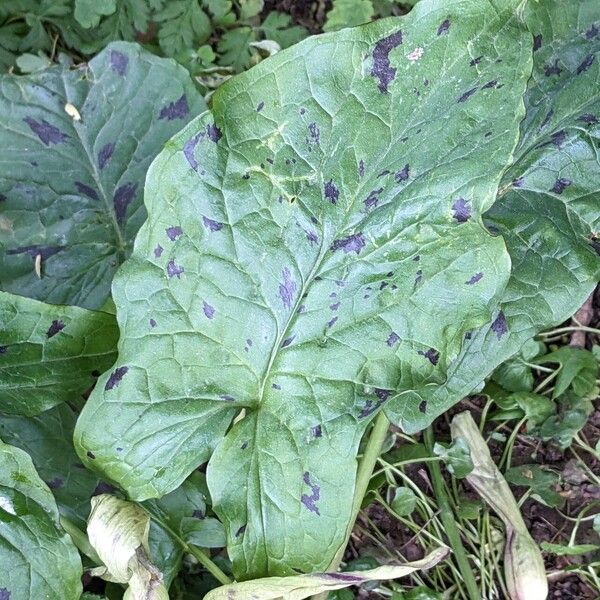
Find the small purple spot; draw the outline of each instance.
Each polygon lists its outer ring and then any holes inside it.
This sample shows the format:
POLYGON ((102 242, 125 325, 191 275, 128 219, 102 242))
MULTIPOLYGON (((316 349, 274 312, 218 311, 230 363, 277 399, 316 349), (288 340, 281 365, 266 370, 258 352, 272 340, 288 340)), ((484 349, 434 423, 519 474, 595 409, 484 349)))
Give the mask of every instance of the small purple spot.
POLYGON ((402 44, 402 33, 399 29, 398 31, 378 41, 373 51, 373 63, 371 71, 371 75, 378 79, 378 88, 381 93, 387 93, 389 85, 396 77, 396 68, 392 67, 389 59, 389 55, 392 50, 402 44))
POLYGON ((538 34, 533 36, 533 52, 535 52, 541 48, 542 46, 542 34, 538 34))
POLYGON ((65 323, 61 320, 53 320, 46 334, 47 338, 51 338, 57 334, 65 328, 65 323))
POLYGON ((338 301, 337 303, 331 304, 329 308, 333 311, 337 311, 340 306, 341 302, 338 301))
POLYGON ((203 219, 203 223, 205 227, 206 228, 213 232, 219 231, 223 228, 223 224, 204 216, 203 219))
POLYGON ((324 193, 327 200, 334 204, 336 203, 339 197, 339 190, 335 185, 332 180, 324 184, 324 193))
POLYGON ((349 253, 354 252, 358 255, 365 246, 366 242, 362 233, 357 233, 334 241, 330 249, 335 252, 341 248, 346 254, 349 253))
POLYGON ((292 278, 290 269, 286 267, 282 270, 283 282, 279 286, 279 296, 283 302, 284 308, 290 309, 293 301, 295 293, 297 289, 297 284, 292 278))
POLYGON ((483 276, 483 272, 479 272, 474 275, 467 281, 464 283, 467 285, 473 285, 481 280, 483 276))
POLYGON ((562 194, 562 193, 567 187, 571 185, 572 181, 570 179, 564 178, 559 178, 554 184, 554 185, 551 189, 551 191, 558 194, 562 194))
POLYGON ((491 330, 495 332, 499 341, 504 334, 508 333, 508 325, 504 314, 501 310, 498 315, 491 325, 491 330))
POLYGON ((189 114, 189 108, 186 96, 184 93, 179 99, 164 106, 161 110, 159 116, 159 120, 167 119, 168 121, 184 118, 189 114))
POLYGON ((554 145, 556 148, 560 149, 562 145, 565 142, 567 135, 564 129, 552 134, 550 141, 540 145, 543 146, 550 145, 554 145))
POLYGON ((363 177, 365 172, 365 168, 364 161, 361 159, 359 162, 358 171, 359 177, 363 177))
POLYGON ((451 207, 454 212, 453 217, 458 223, 465 223, 470 219, 471 215, 471 210, 470 203, 463 198, 458 198, 451 207))
POLYGON ((238 537, 242 535, 246 530, 247 525, 243 525, 236 531, 235 536, 236 537, 238 537))
POLYGON ((311 428, 311 433, 314 438, 321 438, 322 436, 322 427, 320 424, 311 428))
POLYGON ((159 244, 155 247, 154 252, 154 254, 155 258, 159 258, 162 254, 163 250, 163 247, 159 244))
POLYGON ((129 61, 129 58, 124 54, 120 52, 115 50, 111 50, 110 59, 111 67, 114 72, 123 77, 126 75, 129 61))
POLYGON ((386 342, 389 347, 393 347, 400 339, 400 338, 395 332, 391 332, 386 342))
POLYGON ((413 257, 413 261, 419 261, 420 259, 420 255, 416 255, 413 257))
POLYGON ((327 327, 330 328, 337 322, 338 318, 337 316, 335 317, 334 317, 330 320, 327 323, 327 327))
POLYGON ((75 185, 78 191, 82 194, 94 200, 99 200, 99 197, 95 189, 81 182, 77 181, 76 180, 75 185))
POLYGON ((45 145, 48 146, 55 144, 64 143, 69 136, 63 133, 57 128, 49 123, 45 120, 37 121, 30 117, 25 117, 23 120, 45 145))
POLYGON ((426 351, 418 351, 418 354, 423 356, 427 358, 431 363, 434 367, 438 363, 439 359, 439 353, 436 349, 432 348, 431 348, 426 351))
POLYGON ((272 386, 272 388, 277 390, 281 390, 281 386, 279 384, 273 383, 272 386))
POLYGON ((282 348, 288 347, 293 341, 294 340, 296 336, 294 335, 293 335, 283 340, 283 341, 281 345, 282 348))
POLYGON ((449 31, 450 25, 450 20, 446 18, 440 25, 437 31, 437 35, 440 36, 447 33, 449 31))
POLYGON ((586 57, 578 67, 576 71, 578 75, 583 73, 583 72, 587 71, 594 61, 595 57, 592 53, 586 57))
POLYGON ((553 65, 545 65, 544 68, 544 72, 546 77, 549 77, 553 75, 559 75, 563 71, 562 70, 558 65, 558 59, 556 59, 553 65))
POLYGON ((207 134, 210 140, 216 143, 221 139, 222 135, 222 131, 214 124, 208 124, 206 130, 207 134))
POLYGON ((470 61, 470 66, 474 66, 479 64, 481 61, 483 57, 484 56, 480 56, 475 58, 470 61))
POLYGON ((167 274, 169 278, 171 278, 175 276, 179 279, 180 279, 180 275, 184 272, 184 268, 176 264, 174 260, 170 260, 168 264, 167 265, 167 274))
POLYGON ((185 157, 191 167, 194 171, 198 172, 199 164, 195 156, 195 151, 196 147, 199 142, 203 138, 205 134, 204 132, 201 132, 196 135, 192 137, 184 144, 183 151, 185 157))
POLYGON ((137 188, 138 183, 126 183, 118 188, 115 192, 113 199, 114 209, 118 224, 122 224, 125 218, 128 206, 134 198, 137 188))
POLYGON ((406 164, 403 168, 402 170, 396 172, 395 175, 395 179, 397 183, 408 180, 410 173, 410 168, 409 164, 406 164))
POLYGON ((599 29, 594 23, 590 28, 590 29, 585 32, 585 35, 586 39, 590 40, 595 38, 598 34, 600 30, 599 29))
POLYGON ((235 401, 235 398, 232 396, 227 394, 223 394, 219 396, 222 400, 226 401, 231 402, 235 401))
POLYGON ((157 323, 156 323, 155 319, 151 318, 149 322, 150 326, 153 328, 155 327, 157 323))
POLYGON ((168 237, 171 241, 174 241, 183 234, 183 229, 179 226, 173 226, 171 227, 170 227, 165 230, 168 237))
POLYGON ((192 517, 201 520, 205 518, 205 515, 203 511, 199 509, 194 509, 192 513, 192 517))
POLYGON ((378 388, 375 389, 375 394, 380 400, 385 401, 391 396, 392 392, 392 391, 384 389, 378 388))
MULTIPOLYGON (((46 482, 47 486, 52 490, 61 488, 64 484, 64 480, 58 477, 56 477, 46 482)), ((0 598, 2 598, 1 594, 0 593, 0 598)))
POLYGON ((100 170, 103 170, 106 165, 112 156, 115 148, 115 143, 111 142, 104 145, 100 150, 98 154, 98 163, 100 170))
POLYGON ((308 125, 309 134, 311 139, 306 140, 310 143, 319 144, 320 142, 320 131, 316 123, 313 122, 308 125))
POLYGON ((477 87, 473 88, 470 88, 472 89, 466 91, 459 97, 457 101, 458 103, 462 103, 466 101, 477 91, 477 87))
POLYGON ((516 188, 520 188, 523 186, 524 182, 524 178, 522 177, 518 177, 512 181, 512 187, 516 188))
POLYGON ((427 406, 427 401, 424 400, 420 402, 419 406, 419 410, 422 414, 426 414, 427 406))
POLYGON ((420 283, 422 279, 423 273, 421 269, 420 269, 416 272, 415 277, 415 285, 419 284, 420 283))
POLYGON ((309 472, 305 472, 303 476, 303 480, 305 484, 309 486, 311 490, 311 495, 302 494, 301 499, 302 504, 310 511, 320 515, 319 510, 315 503, 320 499, 320 486, 311 483, 310 476, 309 472))
POLYGON ((129 370, 127 366, 117 367, 110 376, 105 386, 105 391, 111 390, 119 385, 123 377, 129 370))
POLYGON ((108 483, 103 481, 99 481, 91 495, 91 497, 97 496, 101 494, 109 494, 114 493, 117 489, 116 487, 108 483))
MULTIPOLYGON (((86 453, 86 456, 91 459, 94 460, 96 457, 94 453, 88 450, 86 453)), ((77 466, 76 464, 75 466, 77 466)))
POLYGON ((305 305, 300 305, 297 310, 297 314, 301 314, 305 312, 306 308, 305 305))
POLYGON ((580 116, 577 120, 585 123, 590 125, 594 125, 598 123, 599 121, 598 119, 595 115, 587 113, 580 116))
POLYGON ((244 450, 248 447, 248 441, 246 441, 241 445, 241 449, 244 450))
POLYGON ((379 201, 379 195, 383 190, 385 188, 380 188, 371 191, 368 196, 363 202, 367 210, 376 207, 379 201))
POLYGON ((215 310, 214 307, 209 304, 205 301, 203 301, 203 311, 205 315, 208 319, 213 319, 215 314, 215 310))
POLYGON ((262 101, 257 105, 256 112, 261 112, 265 105, 264 101, 262 101))
POLYGON ((318 236, 314 231, 310 230, 304 230, 308 241, 312 244, 318 244, 319 240, 318 236))

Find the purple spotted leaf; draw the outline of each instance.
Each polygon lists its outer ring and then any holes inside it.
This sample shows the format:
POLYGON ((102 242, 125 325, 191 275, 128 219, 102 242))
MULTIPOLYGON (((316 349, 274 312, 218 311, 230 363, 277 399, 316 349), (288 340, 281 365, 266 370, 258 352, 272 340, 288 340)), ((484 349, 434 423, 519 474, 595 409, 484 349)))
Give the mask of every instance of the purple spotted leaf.
MULTIPOLYGON (((408 406, 395 401, 386 405, 386 412, 393 422, 410 431, 419 430, 466 395, 479 387, 497 366, 517 353, 525 343, 541 330, 558 325, 572 315, 593 291, 600 278, 600 256, 594 244, 600 228, 600 213, 597 188, 600 177, 600 66, 598 58, 600 51, 600 37, 586 34, 600 23, 600 4, 595 0, 584 0, 573 3, 533 2, 525 6, 524 19, 533 39, 533 74, 525 95, 526 114, 521 127, 514 163, 504 176, 496 202, 485 216, 485 222, 491 232, 504 238, 512 261, 511 274, 497 311, 488 323, 471 334, 442 388, 414 390, 415 400, 408 406), (420 415, 414 408, 420 399, 427 409, 420 415)), ((470 287, 480 286, 488 275, 481 270, 464 281, 470 287)), ((454 209, 457 221, 467 214, 461 204, 454 209)))
POLYGON ((99 372, 108 368, 115 361, 118 330, 114 315, 70 306, 58 306, 50 305, 28 298, 0 292, 0 348, 5 349, 0 354, 0 413, 15 415, 36 415, 60 403, 75 401, 93 385, 99 372))
POLYGON ((50 489, 38 474, 30 457, 25 451, 0 440, 0 530, 0 563, 3 567, 0 571, 0 594, 8 599, 31 598, 62 598, 73 600, 80 598, 82 590, 81 579, 83 572, 80 556, 70 536, 64 531, 59 523, 59 512, 54 498, 50 489))
POLYGON ((176 64, 149 53, 136 44, 114 42, 82 68, 75 69, 59 66, 27 76, 5 75, 0 88, 0 139, 5 157, 0 168, 0 194, 3 214, 0 229, 0 289, 56 304, 73 304, 92 309, 101 307, 109 295, 111 282, 117 268, 131 252, 134 237, 146 217, 143 202, 143 184, 149 165, 169 138, 207 107, 186 71, 176 64), (66 102, 75 107, 81 118, 75 121, 65 110, 66 102))
POLYGON ((516 144, 532 50, 530 34, 517 22, 519 0, 471 0, 468 7, 439 0, 421 0, 409 15, 308 39, 226 82, 212 95, 212 107, 173 137, 150 168, 144 193, 149 217, 138 235, 132 257, 121 267, 112 287, 121 332, 117 364, 100 378, 79 418, 74 441, 82 461, 138 501, 160 496, 176 488, 198 465, 208 462, 207 479, 215 511, 224 524, 235 577, 247 578, 324 570, 341 545, 351 513, 358 443, 376 412, 395 402, 419 422, 436 409, 435 401, 426 405, 412 391, 439 387, 462 350, 467 332, 493 323, 511 269, 503 239, 488 232, 481 217, 491 205, 516 144), (128 448, 127 458, 114 451, 117 438, 128 448), (107 385, 121 368, 128 368, 118 385, 107 385))

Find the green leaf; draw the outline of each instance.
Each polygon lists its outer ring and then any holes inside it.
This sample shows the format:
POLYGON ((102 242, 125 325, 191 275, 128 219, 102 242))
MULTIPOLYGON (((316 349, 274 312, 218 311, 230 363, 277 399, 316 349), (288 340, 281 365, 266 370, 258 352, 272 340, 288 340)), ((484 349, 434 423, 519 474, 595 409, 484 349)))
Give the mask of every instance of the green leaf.
POLYGON ((250 65, 252 54, 250 48, 250 42, 256 41, 256 35, 254 30, 250 27, 242 26, 225 32, 219 41, 217 47, 220 57, 218 62, 220 65, 233 67, 236 72, 242 71, 250 65))
POLYGON ((374 14, 373 4, 371 0, 333 0, 333 7, 327 14, 326 21, 323 27, 323 31, 335 31, 347 27, 351 27, 365 23, 371 20, 374 14))
POLYGON ((245 578, 325 569, 342 542, 351 512, 358 443, 367 424, 380 406, 394 398, 407 412, 428 410, 411 390, 436 387, 443 383, 461 348, 465 332, 490 322, 510 268, 503 241, 487 234, 479 219, 495 197, 498 182, 515 144, 530 60, 526 34, 512 18, 518 0, 476 0, 453 8, 451 29, 447 33, 448 3, 425 0, 410 15, 308 40, 277 54, 220 87, 212 97, 213 114, 205 113, 172 139, 149 171, 145 197, 150 217, 138 235, 133 258, 121 268, 112 286, 121 326, 119 362, 98 383, 83 411, 74 435, 81 460, 124 488, 133 500, 161 496, 179 485, 198 465, 210 459, 207 476, 215 511, 225 525, 235 576, 245 578), (475 69, 470 66, 472 51, 490 57, 475 69), (416 46, 428 48, 417 63, 409 58, 416 46), (490 159, 483 162, 464 150, 465 145, 490 159), (484 87, 493 78, 502 79, 502 88, 484 87), (182 228, 176 239, 168 239, 169 228, 182 228), (116 451, 116 440, 126 449, 122 458, 116 451), (401 45, 399 30, 411 41, 401 45), (159 245, 165 249, 159 258, 153 250, 159 245), (491 127, 499 135, 484 137, 491 127))
POLYGON ((470 455, 469 447, 466 441, 459 437, 451 444, 447 446, 437 442, 434 444, 433 451, 435 455, 440 457, 446 464, 448 471, 455 477, 459 479, 466 477, 473 469, 473 462, 470 455))
MULTIPOLYGON (((597 157, 600 150, 600 59, 595 59, 586 69, 586 61, 600 49, 600 36, 592 37, 586 35, 594 23, 600 21, 600 4, 595 0, 584 0, 576 3, 533 2, 525 4, 525 22, 532 35, 542 35, 543 45, 534 52, 534 69, 525 98, 527 113, 521 127, 521 139, 515 155, 515 163, 506 173, 496 202, 487 215, 488 226, 504 238, 512 263, 510 278, 492 326, 485 326, 473 332, 459 357, 450 370, 446 384, 437 388, 417 390, 415 400, 407 406, 393 401, 385 407, 389 419, 409 433, 421 429, 467 394, 472 393, 497 366, 518 352, 524 343, 540 331, 556 325, 571 317, 594 289, 600 277, 600 261, 593 247, 594 236, 600 227, 596 196, 600 167, 597 157), (561 177, 574 182, 559 193, 551 191, 561 177), (553 68, 555 60, 559 60, 560 76, 545 74, 553 68), (426 414, 418 414, 419 402, 428 404, 426 414), (550 120, 541 127, 551 110, 550 120)), ((472 54, 475 68, 480 68, 487 56, 479 51, 472 54)))
POLYGON ((208 39, 212 31, 210 19, 202 9, 200 0, 175 0, 167 3, 166 7, 155 15, 154 19, 160 23, 159 32, 159 38, 160 46, 167 55, 172 56, 185 49, 202 44, 208 39))
POLYGON ((556 398, 571 388, 575 394, 581 397, 586 397, 595 389, 599 366, 596 358, 591 351, 575 347, 564 346, 553 352, 542 356, 533 361, 537 364, 558 363, 560 367, 552 396, 556 398))
POLYGON ((541 425, 538 434, 540 438, 547 441, 552 440, 563 449, 565 449, 570 446, 575 435, 582 429, 586 422, 588 417, 588 412, 583 406, 570 409, 562 410, 557 414, 550 417, 541 425))
POLYGON ((49 305, 28 298, 0 292, 0 402, 0 413, 22 415, 35 415, 60 403, 75 400, 95 383, 97 376, 115 361, 118 330, 114 315, 74 307, 49 305))
POLYGON ((533 389, 534 381, 533 375, 530 367, 526 364, 543 352, 545 348, 544 344, 532 339, 525 343, 518 354, 513 358, 501 364, 493 373, 492 379, 507 390, 514 392, 528 392, 533 389))
POLYGON ((208 517, 201 519, 188 517, 183 519, 181 523, 181 530, 183 539, 187 542, 202 548, 223 548, 226 544, 226 536, 224 528, 221 522, 214 518, 208 517))
POLYGON ((4 149, 3 176, 0 187, 3 210, 0 223, 0 286, 3 290, 58 304, 75 304, 88 308, 100 308, 108 296, 113 274, 131 250, 134 237, 146 216, 142 203, 143 184, 148 166, 167 140, 206 106, 186 71, 170 61, 153 56, 137 45, 118 43, 110 46, 90 62, 87 69, 70 70, 61 66, 27 77, 3 76, 0 94, 0 140, 4 149), (67 114, 67 103, 77 111, 67 114))
POLYGON ((559 556, 576 556, 593 553, 600 550, 600 545, 592 544, 565 545, 550 543, 543 540, 540 545, 543 551, 559 556))
POLYGON ((116 0, 75 0, 74 16, 81 26, 87 29, 97 26, 103 16, 110 15, 116 11, 116 0))
POLYGON ((417 502, 417 498, 413 490, 407 487, 397 487, 388 489, 389 501, 390 506, 395 513, 401 517, 410 515, 414 511, 417 502))
POLYGON ((509 469, 505 474, 506 480, 514 485, 527 487, 531 490, 533 497, 549 507, 561 507, 564 503, 564 498, 555 491, 558 484, 558 477, 555 473, 542 469, 540 465, 532 464, 527 464, 509 469))
POLYGON ((264 0, 239 0, 240 10, 240 19, 243 20, 251 18, 257 15, 263 10, 264 0))
POLYGON ((308 30, 304 27, 296 25, 291 25, 293 19, 288 14, 271 11, 260 25, 259 27, 265 38, 277 42, 282 49, 290 46, 300 41, 309 35, 308 30))
POLYGON ((527 419, 527 429, 531 430, 539 426, 555 412, 556 406, 554 402, 545 396, 538 394, 523 392, 519 392, 509 396, 509 399, 522 409, 527 419))
POLYGON ((46 55, 41 52, 37 55, 26 53, 21 55, 16 58, 16 63, 22 73, 30 73, 42 70, 51 66, 52 62, 46 55))
POLYGON ((42 598, 50 600, 79 600, 82 590, 80 580, 82 569, 80 558, 69 536, 60 528, 58 511, 52 495, 37 473, 29 456, 22 450, 0 442, 0 563, 4 566, 0 571, 0 595, 11 600, 29 600, 33 598, 42 598))

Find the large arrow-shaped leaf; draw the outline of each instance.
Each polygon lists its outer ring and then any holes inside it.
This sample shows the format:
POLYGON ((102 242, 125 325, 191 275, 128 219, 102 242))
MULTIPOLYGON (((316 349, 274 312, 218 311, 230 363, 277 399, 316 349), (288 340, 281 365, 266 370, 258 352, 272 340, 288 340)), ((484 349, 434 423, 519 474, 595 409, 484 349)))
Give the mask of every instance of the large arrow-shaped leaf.
POLYGON ((130 252, 133 239, 145 217, 142 199, 144 180, 149 165, 168 139, 205 108, 205 104, 186 71, 172 61, 156 57, 135 44, 115 43, 110 45, 85 67, 72 69, 62 66, 26 77, 7 75, 0 77, 0 211, 0 289, 58 304, 75 304, 88 308, 99 308, 108 296, 113 276, 118 266, 130 252))
POLYGON ((511 276, 493 327, 487 326, 474 333, 459 359, 451 369, 447 384, 430 392, 423 389, 415 393, 433 412, 423 416, 414 410, 415 403, 391 402, 385 408, 391 420, 408 430, 417 431, 474 389, 502 362, 517 352, 526 341, 541 330, 559 324, 573 314, 595 287, 600 277, 600 188, 600 4, 595 0, 565 3, 552 0, 527 4, 524 19, 533 37, 534 69, 525 98, 527 113, 521 127, 521 137, 514 164, 504 178, 497 201, 485 217, 490 229, 504 237, 512 260, 511 276))
POLYGON ((235 574, 244 578, 325 568, 343 540, 350 515, 358 440, 371 416, 387 399, 418 387, 440 385, 460 351, 465 332, 490 321, 510 270, 503 240, 484 229, 480 217, 495 199, 498 184, 516 143, 526 81, 531 67, 530 36, 514 21, 517 0, 466 0, 452 3, 430 0, 420 3, 410 15, 311 39, 266 61, 220 88, 213 97, 213 114, 206 113, 172 139, 150 169, 145 193, 149 216, 136 241, 134 254, 117 276, 113 289, 121 332, 118 363, 99 382, 79 420, 74 437, 83 460, 139 499, 165 494, 212 455, 207 475, 216 510, 225 523, 235 574), (232 419, 243 408, 242 416, 227 433, 232 419))

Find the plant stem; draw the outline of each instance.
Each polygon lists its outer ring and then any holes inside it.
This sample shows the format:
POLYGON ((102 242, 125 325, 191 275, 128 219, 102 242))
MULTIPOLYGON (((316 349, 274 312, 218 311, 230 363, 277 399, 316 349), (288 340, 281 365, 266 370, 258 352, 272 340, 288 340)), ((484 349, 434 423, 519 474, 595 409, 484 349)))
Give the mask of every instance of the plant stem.
POLYGON ((79 551, 86 556, 96 564, 101 565, 103 564, 93 547, 92 547, 86 534, 75 525, 71 520, 64 516, 60 516, 60 523, 63 528, 71 538, 74 544, 79 551))
MULTIPOLYGON (((387 434, 390 423, 383 411, 380 411, 374 423, 373 427, 366 445, 364 453, 359 463, 353 499, 351 517, 347 529, 345 539, 328 567, 328 571, 337 571, 341 562, 353 528, 362 504, 363 499, 387 434)), ((326 600, 328 592, 323 593, 312 596, 312 600, 326 600)))
MULTIPOLYGON (((451 508, 449 500, 445 489, 444 482, 440 466, 438 462, 430 462, 428 467, 432 480, 433 489, 440 511, 440 517, 445 529, 445 533, 452 548, 458 567, 463 578, 467 593, 470 600, 481 600, 480 593, 463 545, 460 537, 460 533, 456 524, 456 518, 451 508)), ((431 453, 433 450, 434 440, 433 431, 430 425, 424 432, 424 439, 426 446, 431 453)))

